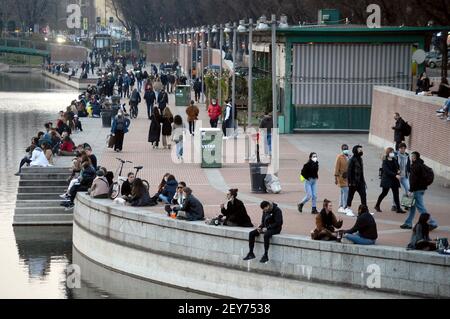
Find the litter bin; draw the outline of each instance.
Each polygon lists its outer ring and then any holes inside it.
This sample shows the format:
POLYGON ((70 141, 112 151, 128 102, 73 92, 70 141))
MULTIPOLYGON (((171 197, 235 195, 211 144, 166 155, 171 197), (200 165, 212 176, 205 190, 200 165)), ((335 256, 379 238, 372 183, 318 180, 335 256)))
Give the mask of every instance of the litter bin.
POLYGON ((269 165, 268 163, 250 163, 251 185, 252 193, 266 193, 267 191, 264 181, 267 174, 267 170, 269 165))
POLYGON ((203 168, 222 168, 222 144, 223 134, 220 129, 208 128, 200 128, 201 140, 201 157, 202 161, 201 166, 203 168))
POLYGON ((179 107, 188 107, 191 101, 191 86, 187 85, 180 85, 176 87, 175 95, 176 101, 176 106, 179 107))
POLYGON ((107 127, 106 128, 113 126, 111 125, 112 119, 112 110, 110 109, 104 109, 101 111, 102 123, 103 127, 107 127))

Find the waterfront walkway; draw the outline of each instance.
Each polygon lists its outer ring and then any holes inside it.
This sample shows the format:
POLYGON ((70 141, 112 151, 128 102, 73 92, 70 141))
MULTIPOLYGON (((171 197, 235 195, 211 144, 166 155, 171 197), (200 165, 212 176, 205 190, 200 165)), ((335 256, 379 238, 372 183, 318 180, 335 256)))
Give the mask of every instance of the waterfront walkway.
MULTIPOLYGON (((264 200, 274 201, 281 206, 284 216, 284 224, 283 233, 309 237, 310 232, 315 226, 315 216, 310 214, 311 202, 306 204, 303 215, 297 211, 297 204, 305 194, 303 186, 298 179, 302 166, 306 162, 310 152, 317 152, 320 164, 318 194, 318 209, 320 209, 324 198, 332 200, 335 211, 339 206, 338 200, 339 190, 334 183, 334 165, 336 156, 340 149, 341 144, 346 143, 352 147, 358 143, 364 146, 365 173, 368 185, 368 201, 371 212, 381 191, 379 186, 378 171, 381 164, 381 156, 384 150, 368 145, 368 135, 360 134, 321 134, 283 135, 280 139, 280 171, 279 175, 283 190, 281 194, 251 194, 249 165, 245 163, 237 164, 226 164, 220 169, 201 169, 200 164, 176 163, 172 160, 171 151, 162 149, 154 150, 147 141, 150 122, 147 118, 145 100, 139 106, 139 118, 132 121, 130 132, 126 135, 123 152, 119 154, 110 149, 104 151, 98 163, 114 171, 118 165, 116 156, 131 161, 136 165, 144 165, 141 177, 150 181, 152 196, 166 171, 174 174, 178 181, 185 181, 199 199, 204 203, 206 217, 211 218, 217 216, 220 211, 220 204, 226 201, 225 196, 228 188, 239 188, 239 197, 245 204, 254 224, 259 225, 261 214, 259 203, 264 200)), ((390 211, 393 196, 388 195, 381 206, 383 213, 376 213, 375 217, 378 224, 379 236, 378 244, 390 246, 406 247, 410 239, 411 231, 398 228, 406 220, 406 215, 399 215, 390 211)), ((449 190, 443 187, 448 181, 437 179, 425 196, 425 203, 430 213, 439 223, 439 228, 431 234, 432 238, 449 236, 450 228, 450 217, 448 209, 450 203, 449 190)), ((184 108, 174 108, 174 94, 170 98, 170 104, 174 114, 181 114, 185 119, 184 108)), ((344 229, 350 229, 354 224, 356 219, 341 215, 344 221, 344 229)), ((205 105, 199 105, 204 126, 209 128, 205 105)), ((165 214, 163 205, 145 209, 165 214)), ((360 203, 357 194, 352 208, 356 211, 360 203)), ((246 151, 241 147, 237 152, 241 157, 246 151)), ((131 165, 125 168, 124 174, 133 170, 131 165)))

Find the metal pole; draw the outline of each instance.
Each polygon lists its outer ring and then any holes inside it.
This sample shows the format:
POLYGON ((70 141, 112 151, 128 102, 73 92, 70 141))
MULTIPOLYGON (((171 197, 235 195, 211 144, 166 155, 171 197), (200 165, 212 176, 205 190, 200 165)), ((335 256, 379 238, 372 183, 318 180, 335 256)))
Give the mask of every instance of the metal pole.
POLYGON ((220 105, 223 106, 222 101, 222 89, 221 85, 222 81, 222 72, 223 65, 222 60, 223 62, 222 55, 223 37, 222 28, 222 24, 220 24, 219 29, 219 44, 220 62, 218 82, 218 100, 220 105))
POLYGON ((205 33, 203 32, 201 32, 201 71, 201 103, 205 103, 204 90, 204 57, 205 37, 205 33))
POLYGON ((191 57, 190 61, 191 67, 191 82, 193 79, 194 63, 194 39, 193 34, 190 34, 191 46, 191 57))
POLYGON ((274 129, 278 127, 277 114, 277 98, 276 67, 277 56, 276 55, 276 25, 277 27, 276 15, 272 14, 272 91, 273 99, 272 97, 273 107, 273 123, 274 129))
POLYGON ((235 21, 233 24, 233 50, 232 54, 233 64, 232 88, 232 122, 233 134, 234 132, 235 122, 236 92, 236 46, 237 46, 236 42, 237 38, 237 25, 235 21))
POLYGON ((253 94, 253 50, 252 46, 253 36, 253 19, 250 18, 249 21, 249 73, 248 78, 249 76, 248 83, 248 115, 247 126, 250 127, 252 126, 252 116, 253 94))

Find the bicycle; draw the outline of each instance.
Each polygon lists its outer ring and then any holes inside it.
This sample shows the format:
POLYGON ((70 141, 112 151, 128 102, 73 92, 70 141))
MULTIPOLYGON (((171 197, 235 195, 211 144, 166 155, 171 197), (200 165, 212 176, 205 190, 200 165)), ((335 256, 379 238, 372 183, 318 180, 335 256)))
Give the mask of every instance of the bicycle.
MULTIPOLYGON (((117 179, 117 181, 112 184, 110 188, 110 195, 109 197, 113 200, 119 197, 120 196, 123 183, 129 178, 122 176, 123 169, 126 163, 134 164, 130 161, 125 161, 119 158, 115 158, 121 163, 120 166, 116 172, 119 171, 117 179)), ((143 168, 143 166, 138 166, 133 168, 136 170, 134 176, 137 178, 139 173, 143 168)), ((148 182, 149 181, 143 180, 142 181, 147 190, 148 192, 150 188, 150 186, 148 182)))

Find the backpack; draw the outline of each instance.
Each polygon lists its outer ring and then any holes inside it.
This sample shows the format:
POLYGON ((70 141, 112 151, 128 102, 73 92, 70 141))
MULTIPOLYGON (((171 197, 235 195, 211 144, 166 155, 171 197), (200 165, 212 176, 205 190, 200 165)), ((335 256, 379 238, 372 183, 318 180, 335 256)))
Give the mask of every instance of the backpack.
POLYGON ((432 169, 424 164, 423 167, 423 177, 424 183, 428 186, 432 185, 434 181, 434 173, 432 169))
POLYGON ((412 131, 412 127, 410 126, 408 122, 404 122, 402 129, 402 132, 405 137, 406 137, 410 136, 412 131))

